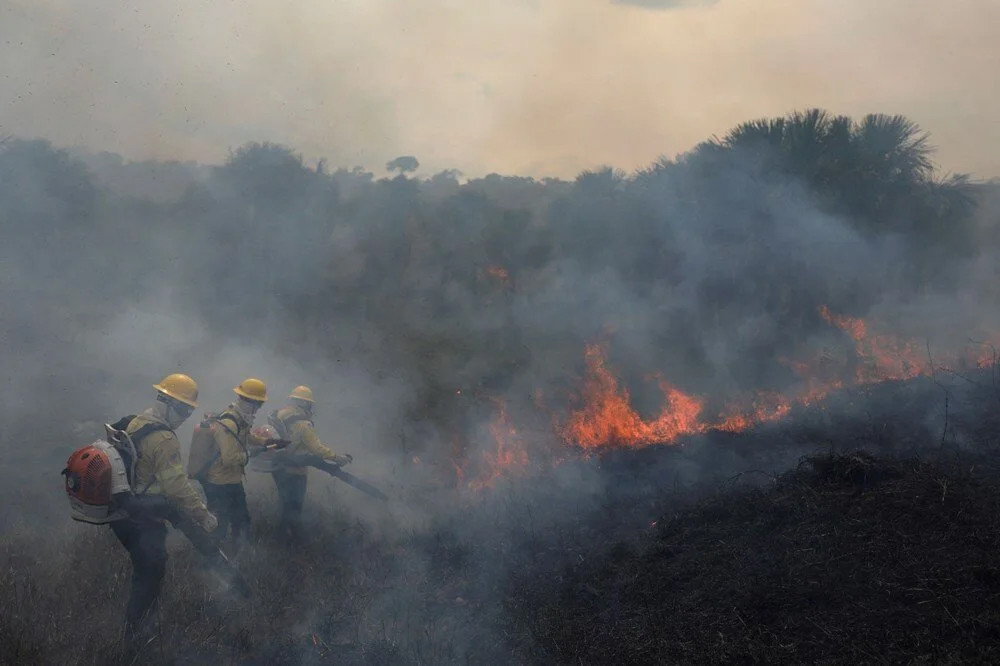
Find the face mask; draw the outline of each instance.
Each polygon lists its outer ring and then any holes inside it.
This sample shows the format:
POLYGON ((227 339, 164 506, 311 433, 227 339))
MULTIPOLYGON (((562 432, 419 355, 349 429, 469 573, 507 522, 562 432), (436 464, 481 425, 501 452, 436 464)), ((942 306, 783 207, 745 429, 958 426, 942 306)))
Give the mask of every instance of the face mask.
POLYGON ((234 405, 236 410, 244 419, 249 425, 252 425, 257 411, 259 410, 261 403, 246 400, 240 397, 234 405))
POLYGON ((167 405, 166 415, 164 419, 171 428, 174 429, 178 428, 187 419, 191 412, 186 412, 182 413, 175 405, 167 405))
POLYGON ((185 422, 194 410, 186 405, 181 405, 163 400, 158 400, 155 404, 152 410, 153 414, 167 423, 171 429, 176 429, 185 422))

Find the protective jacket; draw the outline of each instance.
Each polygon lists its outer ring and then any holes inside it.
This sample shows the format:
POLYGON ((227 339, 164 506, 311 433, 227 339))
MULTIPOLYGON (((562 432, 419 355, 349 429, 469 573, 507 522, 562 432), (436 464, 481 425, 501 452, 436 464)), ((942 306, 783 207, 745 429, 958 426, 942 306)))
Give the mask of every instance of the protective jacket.
MULTIPOLYGON (((324 445, 315 432, 313 423, 304 410, 295 406, 287 406, 277 411, 274 416, 284 424, 284 429, 291 443, 286 450, 291 454, 311 454, 326 459, 332 458, 335 454, 331 449, 324 445)), ((293 474, 306 475, 307 467, 285 467, 283 471, 293 474)))
POLYGON ((164 420, 148 410, 132 419, 125 431, 131 436, 148 424, 155 423, 168 428, 153 431, 137 441, 133 439, 138 454, 132 486, 136 493, 163 494, 179 511, 201 525, 209 513, 197 492, 191 484, 181 464, 180 443, 175 433, 164 420))
POLYGON ((232 484, 241 484, 245 468, 254 450, 265 445, 265 440, 256 437, 250 433, 250 425, 233 405, 217 416, 217 427, 212 428, 213 437, 218 448, 219 454, 206 473, 204 478, 210 483, 219 485, 232 484))

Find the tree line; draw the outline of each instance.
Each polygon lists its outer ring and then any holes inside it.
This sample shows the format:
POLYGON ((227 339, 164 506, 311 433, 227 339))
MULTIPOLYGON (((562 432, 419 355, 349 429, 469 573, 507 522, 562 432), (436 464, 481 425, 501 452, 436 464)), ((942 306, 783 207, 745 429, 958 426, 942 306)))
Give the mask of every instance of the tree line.
MULTIPOLYGON (((381 179, 360 168, 329 171, 325 162, 310 167, 292 148, 263 141, 239 147, 219 167, 157 165, 184 187, 163 196, 150 196, 156 185, 110 187, 100 170, 41 140, 8 139, 0 143, 0 259, 12 303, 32 305, 4 318, 3 335, 14 347, 44 345, 34 330, 91 324, 108 311, 168 289, 218 335, 281 347, 303 358, 352 350, 406 377, 418 389, 413 418, 441 422, 456 418, 455 389, 497 394, 519 387, 562 387, 582 361, 583 344, 613 334, 625 376, 638 378, 654 364, 697 390, 779 387, 790 371, 776 359, 825 329, 816 306, 860 317, 888 295, 900 299, 961 288, 968 262, 996 249, 983 243, 984 229, 977 222, 977 188, 964 176, 941 177, 934 168, 928 135, 905 117, 874 114, 858 120, 811 110, 745 123, 682 154, 631 174, 609 167, 584 171, 573 181, 492 175, 463 181, 455 170, 421 178, 412 174, 419 162, 410 156, 389 163, 400 175, 381 179)), ((122 183, 142 181, 137 167, 122 183)), ((119 176, 130 168, 118 161, 119 176)))

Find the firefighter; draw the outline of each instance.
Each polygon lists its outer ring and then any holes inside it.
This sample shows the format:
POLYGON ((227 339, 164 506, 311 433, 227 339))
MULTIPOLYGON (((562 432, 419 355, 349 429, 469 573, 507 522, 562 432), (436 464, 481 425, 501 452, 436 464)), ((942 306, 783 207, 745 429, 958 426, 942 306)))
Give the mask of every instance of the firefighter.
POLYGON ((256 414, 267 398, 265 384, 261 379, 247 378, 233 389, 238 398, 224 411, 213 418, 218 423, 211 431, 218 452, 208 466, 202 481, 208 507, 218 518, 219 528, 215 535, 220 542, 226 539, 227 531, 231 530, 233 554, 238 552, 248 537, 250 518, 243 482, 246 466, 250 458, 265 449, 267 442, 253 435, 251 431, 256 414))
MULTIPOLYGON (((194 380, 185 374, 170 374, 154 385, 156 400, 153 405, 131 420, 125 428, 138 452, 131 487, 145 500, 158 500, 157 505, 168 507, 168 512, 190 520, 206 532, 212 532, 217 527, 217 519, 207 508, 190 482, 181 464, 180 445, 175 431, 192 413, 197 406, 198 388, 194 380)), ((149 512, 130 510, 128 518, 110 523, 112 530, 129 553, 132 565, 131 588, 126 610, 125 636, 131 643, 144 631, 159 594, 167 560, 165 541, 167 531, 163 511, 149 512)))
MULTIPOLYGON (((313 416, 314 402, 312 390, 306 386, 298 386, 290 392, 288 405, 272 414, 270 420, 282 437, 290 441, 286 450, 290 455, 303 454, 311 454, 330 461, 342 466, 350 463, 353 459, 349 454, 341 455, 335 453, 321 442, 314 430, 313 416)), ((281 523, 294 539, 300 537, 300 521, 307 485, 307 467, 288 467, 277 468, 272 474, 281 503, 281 523)))

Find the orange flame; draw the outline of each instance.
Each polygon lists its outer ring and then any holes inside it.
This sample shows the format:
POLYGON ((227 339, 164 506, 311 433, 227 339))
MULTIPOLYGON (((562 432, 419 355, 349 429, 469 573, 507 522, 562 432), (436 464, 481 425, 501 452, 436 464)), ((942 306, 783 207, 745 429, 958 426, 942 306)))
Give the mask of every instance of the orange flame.
POLYGON ((508 282, 510 278, 509 273, 506 269, 500 266, 490 265, 485 268, 486 275, 501 282, 508 282))
MULTIPOLYGON (((631 407, 629 390, 622 387, 606 363, 603 346, 595 344, 586 346, 585 357, 587 367, 582 394, 583 407, 571 413, 560 434, 566 442, 588 450, 609 446, 642 447, 654 444, 673 444, 679 437, 714 430, 741 432, 762 423, 777 421, 787 417, 795 406, 815 405, 831 393, 849 386, 865 385, 888 380, 901 380, 931 375, 935 368, 928 353, 915 341, 884 334, 872 334, 864 319, 832 314, 826 306, 821 306, 818 313, 831 325, 845 332, 853 342, 854 360, 840 359, 825 348, 814 363, 781 359, 804 380, 799 387, 786 395, 760 390, 745 402, 730 403, 715 420, 702 420, 703 399, 688 394, 661 380, 660 385, 666 402, 656 419, 647 422, 631 407)), ((988 366, 998 359, 991 343, 979 343, 974 354, 965 354, 966 364, 971 361, 978 367, 988 366)), ((949 358, 942 358, 944 369, 957 361, 949 358)))
POLYGON ((661 381, 660 385, 667 402, 658 417, 651 421, 645 421, 632 409, 628 390, 619 386, 617 380, 606 366, 603 347, 593 344, 586 347, 587 377, 584 390, 584 408, 571 414, 563 434, 566 440, 588 449, 608 445, 640 447, 656 443, 673 443, 680 435, 694 433, 704 429, 699 420, 703 402, 661 381))
POLYGON ((512 284, 510 272, 504 267, 497 265, 488 265, 478 270, 477 275, 477 279, 488 284, 501 291, 507 291, 512 289, 512 284))
POLYGON ((975 361, 975 367, 982 368, 992 367, 1000 362, 1000 356, 998 356, 997 346, 993 344, 984 344, 985 349, 980 350, 975 361))
POLYGON ((771 392, 759 392, 754 398, 749 405, 730 405, 722 416, 721 421, 713 425, 714 429, 730 432, 739 432, 744 431, 760 423, 780 420, 789 414, 792 408, 792 402, 787 398, 777 393, 771 392))
POLYGON ((482 471, 479 476, 468 483, 468 487, 473 490, 481 490, 487 487, 492 487, 502 478, 522 472, 528 466, 528 456, 524 442, 517 429, 511 424, 507 415, 505 402, 498 398, 492 398, 497 410, 496 414, 489 427, 495 443, 495 453, 484 452, 482 471))
POLYGON ((910 379, 919 376, 931 375, 933 371, 929 358, 919 345, 913 341, 889 335, 871 335, 864 320, 830 313, 829 309, 824 305, 819 307, 819 313, 826 321, 847 333, 854 340, 856 353, 862 364, 856 369, 855 380, 860 384, 865 384, 888 380, 910 379))

